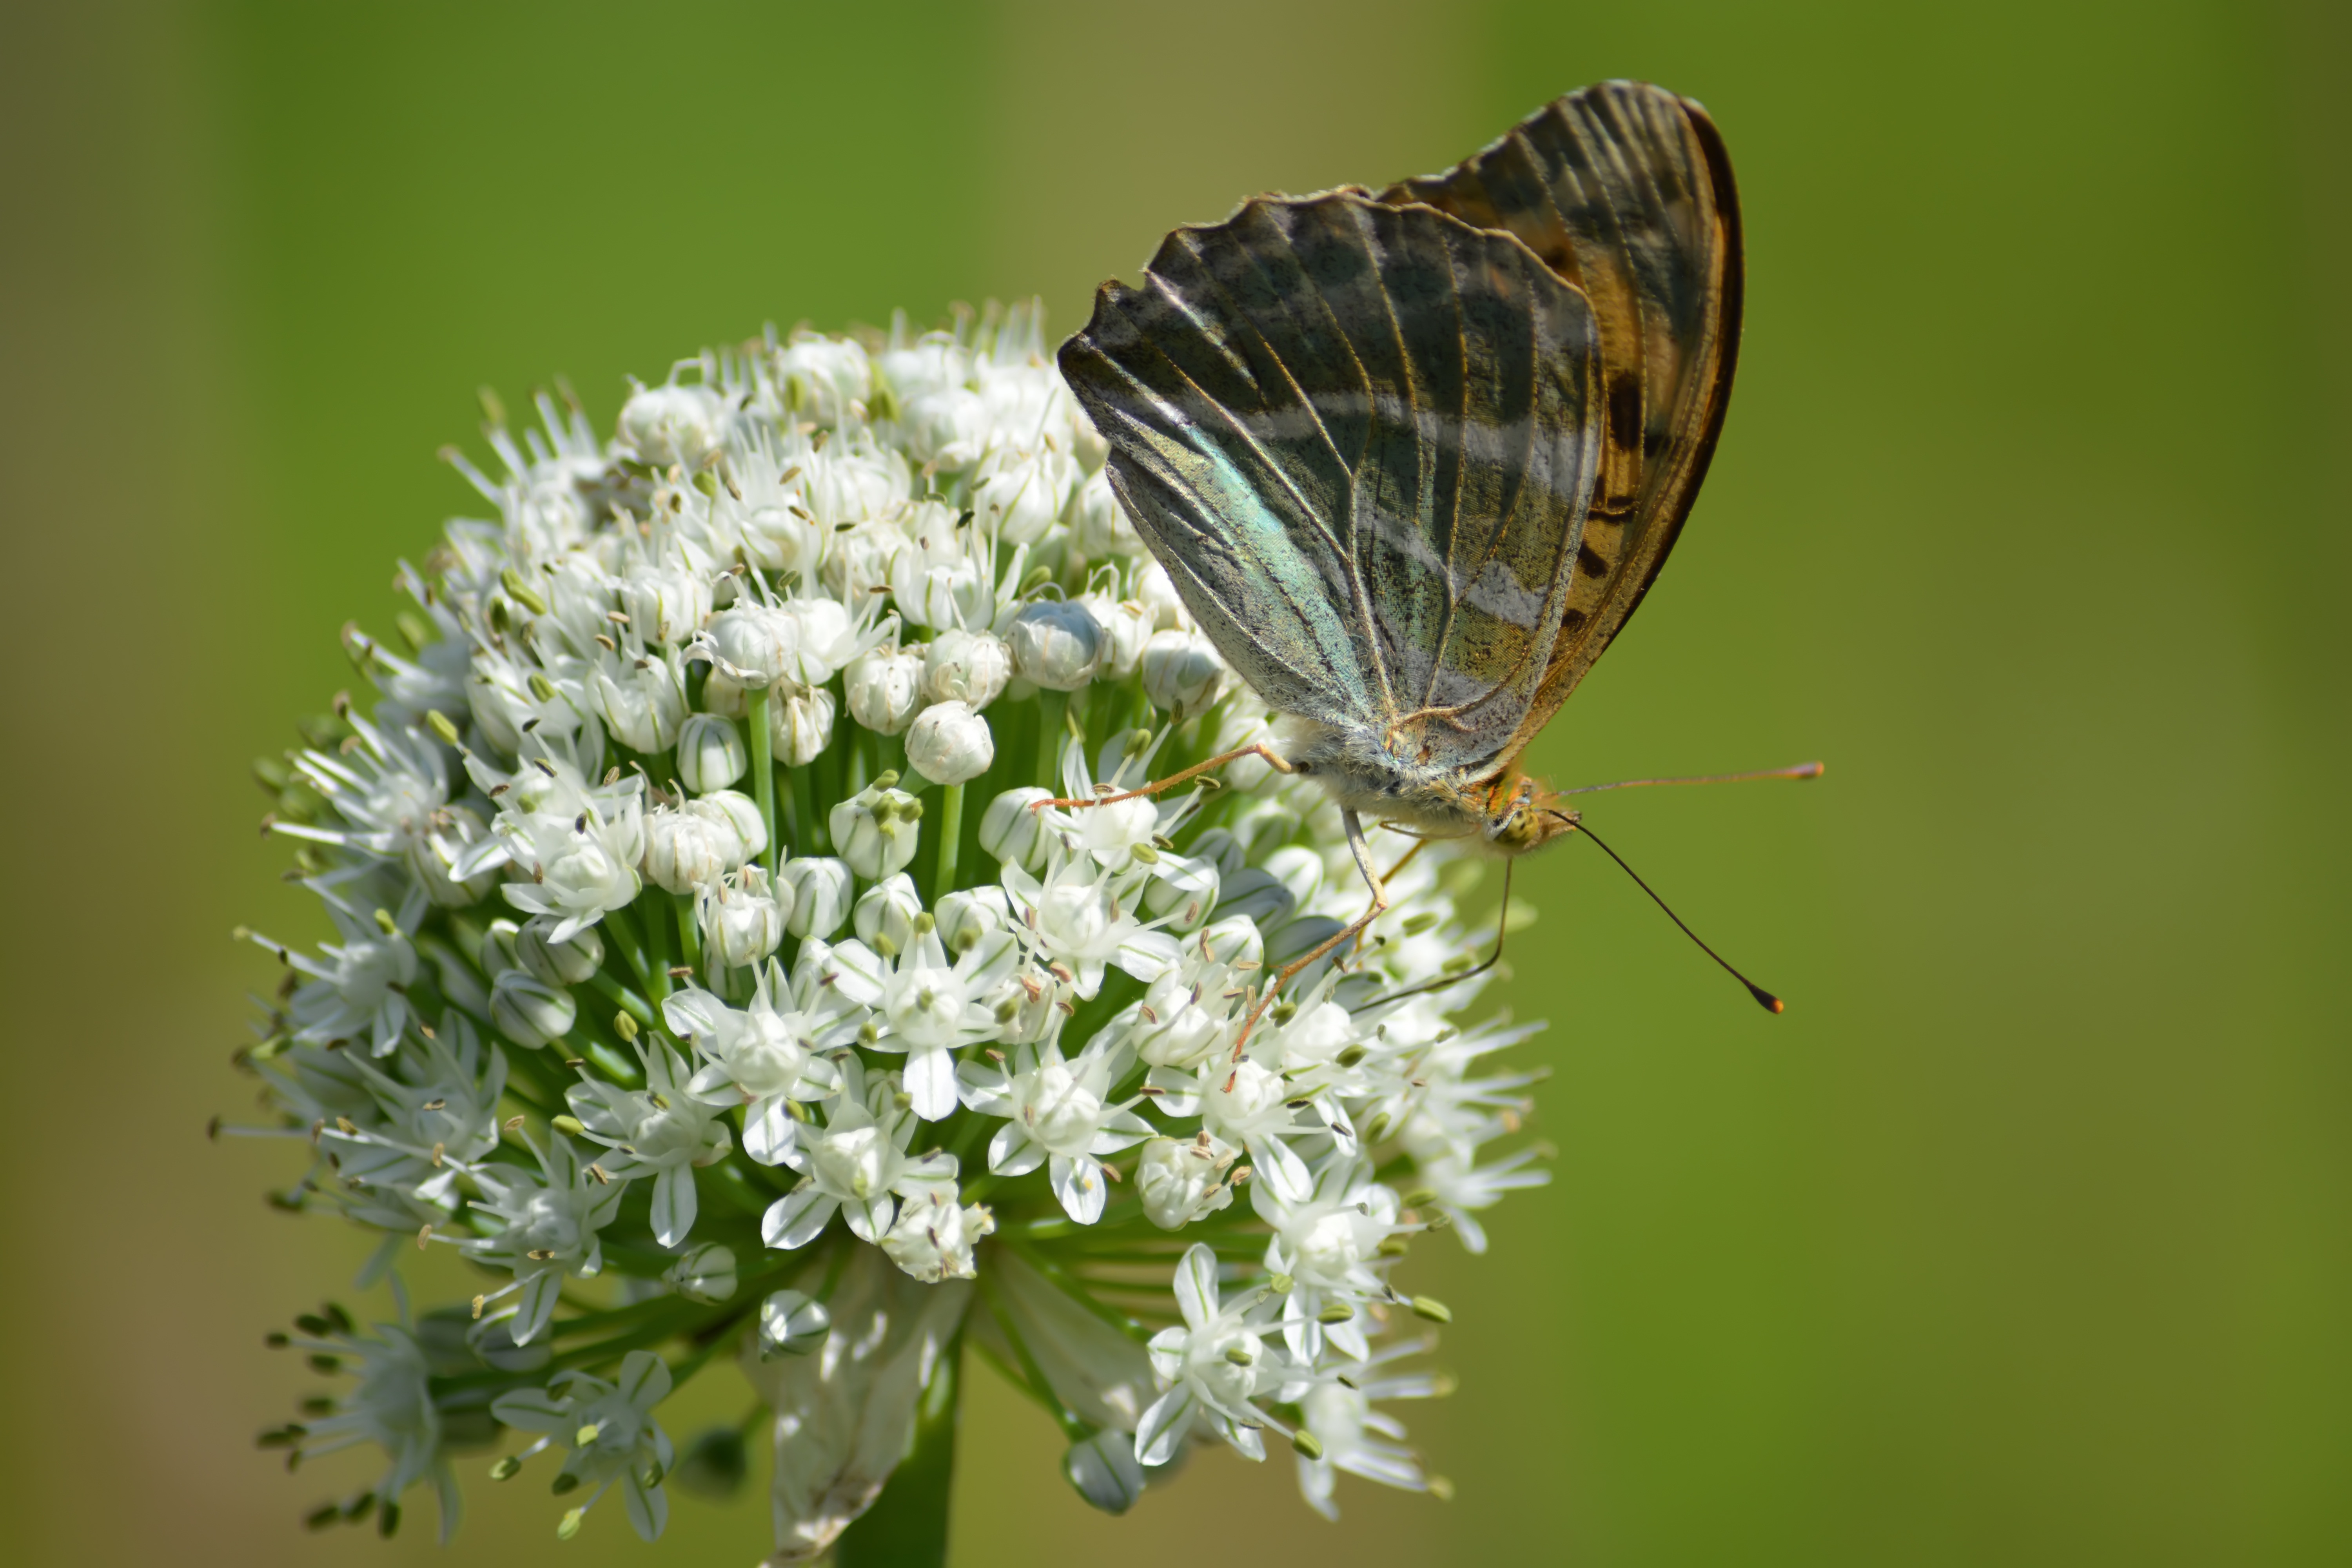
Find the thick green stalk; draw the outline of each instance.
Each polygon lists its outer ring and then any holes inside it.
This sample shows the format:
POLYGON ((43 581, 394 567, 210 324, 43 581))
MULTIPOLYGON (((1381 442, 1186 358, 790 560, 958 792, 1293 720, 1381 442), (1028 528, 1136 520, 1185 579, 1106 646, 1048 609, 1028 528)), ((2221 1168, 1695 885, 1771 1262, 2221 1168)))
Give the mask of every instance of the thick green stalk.
POLYGON ((1040 692, 1038 700, 1038 719, 1036 783, 1058 793, 1061 786, 1059 762, 1063 744, 1069 699, 1067 693, 1048 690, 1040 692))
POLYGON ((776 808, 775 784, 769 717, 772 691, 763 686, 747 690, 750 757, 755 800, 766 828, 767 845, 760 861, 772 879, 775 875, 780 837, 776 808))
POLYGON ((691 895, 673 895, 673 901, 685 963, 699 973, 704 967, 698 925, 691 895))
POLYGON ((919 1407, 913 1444, 868 1511, 845 1531, 834 1548, 836 1568, 943 1568, 948 1557, 949 1515, 961 1389, 961 1343, 960 1335, 941 1358, 919 1407))
POLYGON ((957 875, 961 844, 965 788, 962 784, 942 786, 940 806, 937 826, 939 836, 938 859, 932 891, 933 901, 958 889, 957 875))

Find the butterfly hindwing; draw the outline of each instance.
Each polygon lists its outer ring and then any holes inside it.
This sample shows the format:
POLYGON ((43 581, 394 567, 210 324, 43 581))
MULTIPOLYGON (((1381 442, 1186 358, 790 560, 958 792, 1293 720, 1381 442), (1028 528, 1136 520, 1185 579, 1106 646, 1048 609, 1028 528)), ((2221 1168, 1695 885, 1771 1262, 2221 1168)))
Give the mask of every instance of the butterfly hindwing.
POLYGON ((1646 83, 1609 82, 1566 95, 1447 174, 1405 182, 1383 194, 1384 202, 1433 205, 1479 226, 1509 231, 1591 301, 1605 371, 1601 477, 1580 551, 1580 566, 1540 691, 1522 721, 1519 745, 1541 727, 1630 616, 1669 552, 1703 478, 1727 408, 1741 321, 1742 258, 1736 193, 1719 136, 1698 106, 1646 83))
POLYGON ((1061 369, 1109 447, 1111 479, 1204 631, 1272 707, 1329 723, 1397 735, 1431 765, 1468 767, 1504 752, 1538 695, 1568 603, 1599 454, 1599 362, 1591 314, 1581 295, 1507 234, 1480 230, 1425 207, 1384 205, 1358 192, 1251 203, 1223 225, 1176 230, 1160 248, 1139 289, 1107 283, 1087 328, 1062 347, 1061 369))

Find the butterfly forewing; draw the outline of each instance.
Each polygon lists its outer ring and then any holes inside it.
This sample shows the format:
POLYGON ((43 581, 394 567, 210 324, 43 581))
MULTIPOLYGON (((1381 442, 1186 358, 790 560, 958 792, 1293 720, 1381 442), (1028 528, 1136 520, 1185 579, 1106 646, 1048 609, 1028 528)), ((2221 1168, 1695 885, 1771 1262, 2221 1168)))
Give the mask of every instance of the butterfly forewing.
POLYGON ((1111 479, 1195 616, 1235 668, 1275 709, 1395 737, 1426 765, 1475 769, 1504 754, 1537 698, 1568 603, 1598 455, 1599 353, 1584 298, 1509 235, 1480 230, 1425 207, 1382 205, 1357 192, 1251 203, 1228 222, 1171 234, 1137 289, 1106 284, 1087 328, 1062 348, 1061 368, 1110 447, 1111 479))
POLYGON ((1591 301, 1604 368, 1601 477, 1579 552, 1579 568, 1539 693, 1524 717, 1514 752, 1539 729, 1632 614, 1669 552, 1706 470, 1727 405, 1738 335, 1742 267, 1736 197, 1718 135, 1696 105, 1647 84, 1612 82, 1567 94, 1448 174, 1406 182, 1383 194, 1385 202, 1432 205, 1480 226, 1508 230, 1591 301))

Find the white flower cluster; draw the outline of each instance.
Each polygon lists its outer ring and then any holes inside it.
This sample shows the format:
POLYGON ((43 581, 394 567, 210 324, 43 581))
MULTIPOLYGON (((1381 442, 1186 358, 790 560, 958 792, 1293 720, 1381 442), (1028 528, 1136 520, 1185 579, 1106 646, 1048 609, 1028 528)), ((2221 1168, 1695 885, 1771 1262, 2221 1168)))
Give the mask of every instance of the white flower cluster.
MULTIPOLYGON (((620 1491, 641 1534, 660 1531, 672 1447, 650 1412, 672 1384, 730 1344, 779 1415, 778 1529, 821 1551, 888 1478, 854 1492, 797 1409, 810 1380, 908 1423, 943 1344, 971 1344, 1066 1426, 1072 1482, 1116 1511, 1195 1439, 1263 1457, 1265 1430, 1289 1436, 1308 1501, 1330 1514, 1336 1469, 1410 1489, 1437 1489, 1375 1402, 1438 1392, 1440 1380, 1384 1371, 1445 1309, 1391 1282, 1411 1239, 1442 1226, 1483 1249, 1475 1213, 1542 1175, 1520 1133, 1531 1077, 1484 1066, 1528 1028, 1457 1026, 1483 943, 1453 904, 1477 869, 1445 847, 1374 830, 1393 906, 1351 947, 1278 979, 1362 910, 1367 892, 1321 788, 1247 758, 1181 792, 1077 806, 1267 736, 1269 715, 1198 631, 1110 493, 1097 441, 1049 364, 1032 309, 866 341, 798 333, 689 361, 629 398, 609 443, 567 399, 538 398, 541 427, 516 434, 489 405, 495 478, 452 456, 499 516, 455 522, 424 571, 403 566, 402 647, 346 633, 377 700, 309 722, 305 748, 257 769, 336 935, 312 957, 256 935, 289 970, 245 1064, 264 1079, 274 1134, 308 1141, 316 1159, 283 1205, 327 1205, 384 1233, 370 1281, 414 1246, 452 1245, 486 1275, 480 1295, 364 1342, 360 1388, 270 1438, 300 1453, 373 1436, 394 1459, 371 1497, 314 1515, 395 1521, 402 1489, 435 1478, 450 1522, 449 1433, 541 1433, 492 1472, 567 1444, 558 1491, 620 1491), (913 1288, 939 1334, 891 1361, 888 1303, 913 1288), (1156 1258, 1163 1306, 1133 1296, 1156 1258)), ((362 1342, 338 1309, 308 1341, 362 1342)))

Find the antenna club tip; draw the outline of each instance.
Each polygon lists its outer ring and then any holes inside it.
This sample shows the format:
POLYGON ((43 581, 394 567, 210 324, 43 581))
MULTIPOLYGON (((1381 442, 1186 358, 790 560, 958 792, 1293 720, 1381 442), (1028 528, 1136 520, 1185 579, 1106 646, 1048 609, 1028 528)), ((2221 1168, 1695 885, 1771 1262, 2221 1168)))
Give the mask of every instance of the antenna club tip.
POLYGON ((1822 777, 1826 772, 1826 762, 1816 760, 1800 765, 1793 771, 1796 777, 1802 779, 1811 779, 1822 777))
POLYGON ((1743 979, 1753 997, 1765 1010, 1775 1015, 1785 1013, 1785 1003, 1780 997, 1753 984, 1743 979))

